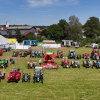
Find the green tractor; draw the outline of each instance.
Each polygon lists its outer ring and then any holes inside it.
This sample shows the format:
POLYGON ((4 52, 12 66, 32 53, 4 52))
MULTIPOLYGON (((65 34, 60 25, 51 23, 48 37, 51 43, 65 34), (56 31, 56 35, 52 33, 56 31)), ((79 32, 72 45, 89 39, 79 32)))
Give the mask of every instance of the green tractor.
POLYGON ((19 54, 18 50, 14 50, 13 53, 12 57, 17 57, 19 54))
POLYGON ((44 58, 44 52, 43 51, 39 51, 38 57, 40 58, 44 58))
POLYGON ((64 54, 62 50, 57 50, 57 56, 58 54, 57 58, 63 58, 63 54, 64 54))
POLYGON ((27 56, 27 52, 23 51, 22 51, 20 55, 20 57, 26 57, 27 56))
POLYGON ((37 58, 36 57, 35 51, 31 51, 30 58, 33 57, 37 58))
POLYGON ((2 60, 0 58, 0 69, 2 67, 3 68, 4 66, 5 70, 7 66, 8 68, 8 60, 7 59, 5 60, 6 59, 2 60))
POLYGON ((22 79, 22 83, 25 82, 30 82, 30 78, 31 76, 29 72, 29 74, 27 73, 23 73, 22 79))

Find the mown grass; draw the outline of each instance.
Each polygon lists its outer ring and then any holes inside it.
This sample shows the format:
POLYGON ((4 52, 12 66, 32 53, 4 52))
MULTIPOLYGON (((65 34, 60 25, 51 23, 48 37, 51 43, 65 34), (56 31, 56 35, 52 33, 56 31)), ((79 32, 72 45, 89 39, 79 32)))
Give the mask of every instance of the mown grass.
MULTIPOLYGON (((55 60, 58 64, 59 66, 58 70, 53 69, 51 70, 44 70, 44 83, 37 83, 33 84, 33 77, 34 69, 28 69, 27 66, 27 62, 31 60, 36 61, 38 62, 38 66, 39 64, 39 58, 31 58, 30 59, 29 54, 26 58, 14 57, 13 58, 15 61, 15 65, 9 65, 5 70, 6 74, 6 78, 0 82, 0 100, 4 100, 2 99, 9 100, 99 100, 100 96, 100 69, 92 68, 94 69, 90 68, 87 69, 82 66, 83 60, 83 58, 79 60, 80 62, 80 69, 76 68, 62 68, 61 63, 61 61, 62 59, 55 58, 55 60), (11 72, 11 68, 20 68, 20 71, 26 73, 31 73, 31 79, 30 83, 26 82, 22 83, 22 79, 18 82, 20 83, 10 82, 12 83, 7 83, 7 75, 8 77, 10 70, 11 72)), ((92 49, 93 48, 87 48, 83 47, 78 49, 74 48, 69 48, 63 49, 64 53, 65 53, 64 56, 67 56, 70 49, 74 49, 76 53, 76 54, 91 53, 92 49)), ((10 59, 10 57, 12 57, 12 51, 3 53, 3 56, 0 56, 0 59, 10 59)), ((51 49, 54 53, 54 55, 56 55, 58 49, 51 49)), ((0 68, 1 72, 2 70, 2 68, 0 68)), ((72 59, 70 59, 70 63, 72 59)), ((42 60, 43 62, 43 57, 42 60)))

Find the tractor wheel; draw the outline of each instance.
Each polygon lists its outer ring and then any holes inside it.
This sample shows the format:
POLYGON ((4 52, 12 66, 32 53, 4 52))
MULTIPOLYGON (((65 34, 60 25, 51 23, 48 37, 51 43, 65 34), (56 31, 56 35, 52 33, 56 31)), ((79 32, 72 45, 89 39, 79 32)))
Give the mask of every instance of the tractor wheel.
POLYGON ((78 65, 78 68, 80 68, 80 65, 78 65))
POLYGON ((5 79, 5 75, 4 73, 3 79, 5 79))
POLYGON ((10 79, 8 79, 8 83, 10 83, 10 79))
POLYGON ((6 65, 4 67, 6 70, 6 65))
POLYGON ((18 83, 18 79, 17 78, 16 83, 18 83))

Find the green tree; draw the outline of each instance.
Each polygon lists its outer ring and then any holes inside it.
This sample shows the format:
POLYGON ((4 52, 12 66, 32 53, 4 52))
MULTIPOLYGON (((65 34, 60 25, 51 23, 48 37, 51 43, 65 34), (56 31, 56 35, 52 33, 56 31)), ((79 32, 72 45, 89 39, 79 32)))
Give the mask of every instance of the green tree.
POLYGON ((88 19, 84 26, 86 27, 84 27, 86 31, 84 34, 86 35, 86 37, 92 38, 93 39, 95 34, 98 36, 100 36, 100 25, 99 18, 95 17, 90 17, 89 20, 88 19))
POLYGON ((19 29, 15 29, 15 33, 16 31, 15 36, 17 40, 19 41, 17 42, 22 42, 23 38, 22 40, 22 36, 21 33, 19 29))
POLYGON ((63 31, 64 33, 63 29, 58 25, 54 24, 52 25, 50 25, 48 29, 42 31, 41 35, 43 36, 44 34, 45 37, 49 37, 47 36, 49 35, 51 39, 55 40, 59 40, 57 41, 62 40, 63 36, 64 36, 63 31))
POLYGON ((28 33, 27 35, 25 35, 24 39, 27 40, 36 40, 36 35, 33 33, 32 32, 28 33))
POLYGON ((8 38, 13 38, 12 34, 12 30, 7 30, 8 37, 7 35, 8 38))
POLYGON ((66 36, 65 34, 65 39, 70 39, 76 41, 79 33, 81 37, 82 35, 82 27, 81 23, 80 23, 78 18, 73 15, 74 16, 70 16, 69 19, 69 27, 68 25, 66 26, 65 24, 65 32, 66 36))
POLYGON ((66 26, 69 25, 66 21, 65 19, 61 19, 58 24, 59 26, 63 28, 64 31, 65 29, 65 24, 66 26))

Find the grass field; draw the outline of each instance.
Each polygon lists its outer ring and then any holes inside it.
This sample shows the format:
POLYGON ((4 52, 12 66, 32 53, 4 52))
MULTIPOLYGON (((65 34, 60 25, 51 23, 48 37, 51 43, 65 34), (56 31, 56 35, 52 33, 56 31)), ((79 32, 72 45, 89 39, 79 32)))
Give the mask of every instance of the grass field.
MULTIPOLYGON (((0 87, 0 100, 99 100, 100 98, 100 69, 96 69, 95 66, 93 69, 91 68, 86 69, 86 68, 82 66, 83 60, 83 58, 79 60, 80 64, 80 69, 78 68, 62 68, 61 63, 61 61, 62 59, 55 58, 55 59, 59 66, 58 70, 53 69, 51 70, 44 70, 44 83, 33 83, 33 77, 34 69, 28 69, 27 66, 27 62, 31 60, 36 61, 37 61, 39 65, 39 58, 30 58, 29 54, 26 58, 14 57, 13 58, 15 61, 15 65, 9 65, 5 70, 6 74, 6 78, 3 80, 1 80, 0 87), (31 73, 31 78, 30 83, 26 82, 23 82, 22 84, 22 79, 17 83, 15 82, 7 83, 7 75, 8 77, 10 70, 11 72, 11 68, 20 68, 20 72, 29 73, 31 73)), ((61 49, 65 52, 64 56, 67 56, 70 49, 74 49, 76 53, 76 54, 91 53, 92 49, 93 48, 89 48, 81 47, 83 48, 75 49, 77 48, 73 48, 61 49)), ((7 54, 7 52, 3 53, 3 56, 0 56, 0 59, 10 59, 11 56, 12 58, 12 51, 8 52, 7 54)), ((56 56, 57 53, 57 50, 59 49, 52 49, 52 50, 56 56)), ((70 58, 70 64, 71 62, 72 58, 71 60, 70 58)), ((2 70, 2 68, 0 68, 1 72, 2 70)), ((42 60, 43 62, 43 57, 42 60)), ((93 61, 92 62, 93 64, 93 61)))

